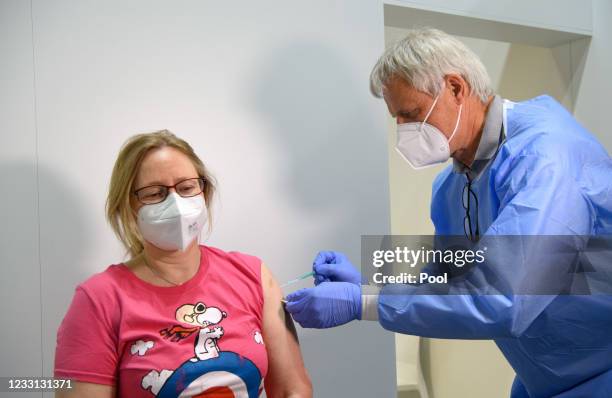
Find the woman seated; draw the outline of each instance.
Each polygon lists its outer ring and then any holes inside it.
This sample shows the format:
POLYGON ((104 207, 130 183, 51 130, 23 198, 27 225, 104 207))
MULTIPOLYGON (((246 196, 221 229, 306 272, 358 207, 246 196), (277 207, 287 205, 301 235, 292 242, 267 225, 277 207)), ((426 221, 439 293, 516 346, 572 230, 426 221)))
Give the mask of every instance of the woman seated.
POLYGON ((57 390, 56 397, 237 397, 258 397, 264 388, 268 397, 312 397, 311 384, 303 363, 293 323, 282 307, 282 293, 270 272, 257 257, 198 244, 204 224, 210 229, 210 207, 215 188, 212 178, 189 144, 166 130, 132 137, 121 149, 113 170, 107 201, 107 217, 114 231, 129 252, 130 261, 110 266, 77 286, 71 305, 58 330, 54 377, 73 380, 72 389, 57 390))

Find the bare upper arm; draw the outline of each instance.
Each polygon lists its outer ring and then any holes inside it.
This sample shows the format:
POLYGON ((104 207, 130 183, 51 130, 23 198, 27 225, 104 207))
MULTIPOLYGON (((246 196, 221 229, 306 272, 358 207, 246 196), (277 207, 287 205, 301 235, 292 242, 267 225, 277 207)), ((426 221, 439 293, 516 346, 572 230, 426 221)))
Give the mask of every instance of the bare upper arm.
POLYGON ((282 302, 283 294, 278 284, 267 267, 262 263, 261 274, 264 299, 263 322, 263 335, 268 356, 268 374, 264 380, 266 393, 269 398, 280 397, 312 397, 312 390, 310 380, 303 362, 296 330, 292 319, 285 310, 282 302))
POLYGON ((114 398, 116 395, 116 391, 114 386, 84 382, 74 381, 73 380, 71 389, 63 389, 55 391, 55 398, 80 398, 84 397, 91 398, 114 398))

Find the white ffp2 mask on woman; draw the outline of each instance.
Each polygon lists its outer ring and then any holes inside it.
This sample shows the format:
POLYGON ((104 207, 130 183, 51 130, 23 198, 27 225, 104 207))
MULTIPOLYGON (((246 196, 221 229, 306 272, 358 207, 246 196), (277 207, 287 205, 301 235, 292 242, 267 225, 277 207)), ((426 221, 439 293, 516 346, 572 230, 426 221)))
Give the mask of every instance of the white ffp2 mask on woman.
POLYGON ((414 122, 399 124, 397 126, 397 139, 396 150, 404 159, 409 165, 415 169, 420 169, 446 162, 450 157, 450 149, 449 144, 456 132, 458 127, 461 115, 462 105, 460 105, 456 123, 450 138, 447 140, 445 135, 436 127, 427 123, 426 122, 433 110, 438 100, 439 94, 435 99, 430 109, 422 122, 414 122))
POLYGON ((207 219, 206 206, 202 195, 184 198, 175 193, 171 192, 164 201, 156 204, 142 206, 138 212, 138 225, 143 238, 157 247, 164 250, 185 250, 199 235, 207 219))

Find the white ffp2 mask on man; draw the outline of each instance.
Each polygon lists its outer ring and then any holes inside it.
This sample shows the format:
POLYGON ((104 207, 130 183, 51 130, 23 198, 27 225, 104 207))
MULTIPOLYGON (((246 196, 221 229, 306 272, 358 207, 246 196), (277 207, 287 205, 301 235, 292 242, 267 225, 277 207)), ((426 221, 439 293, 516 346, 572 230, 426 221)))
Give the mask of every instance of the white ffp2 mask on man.
POLYGON ((415 169, 420 169, 446 162, 450 157, 450 149, 449 144, 457 131, 461 115, 462 105, 460 105, 456 123, 452 133, 448 140, 444 134, 436 127, 427 123, 426 122, 433 110, 438 100, 439 94, 435 99, 430 109, 422 122, 414 122, 399 124, 397 126, 397 139, 396 150, 404 159, 409 165, 415 169))
POLYGON ((143 238, 157 247, 164 250, 184 250, 198 237, 207 219, 206 206, 202 195, 184 198, 171 191, 164 201, 156 204, 142 206, 138 212, 138 225, 143 238))

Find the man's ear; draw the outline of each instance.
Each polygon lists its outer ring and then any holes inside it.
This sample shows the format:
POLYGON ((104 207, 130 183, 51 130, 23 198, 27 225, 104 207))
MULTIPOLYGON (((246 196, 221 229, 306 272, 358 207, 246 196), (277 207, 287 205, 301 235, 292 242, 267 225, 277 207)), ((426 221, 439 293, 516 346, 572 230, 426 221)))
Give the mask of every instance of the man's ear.
POLYGON ((469 94, 469 87, 467 83, 460 74, 447 74, 444 78, 446 84, 446 88, 450 90, 452 95, 455 99, 457 105, 463 104, 469 94))

